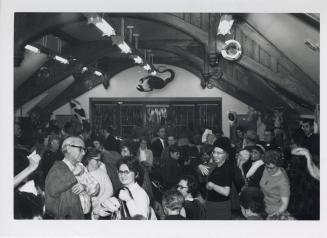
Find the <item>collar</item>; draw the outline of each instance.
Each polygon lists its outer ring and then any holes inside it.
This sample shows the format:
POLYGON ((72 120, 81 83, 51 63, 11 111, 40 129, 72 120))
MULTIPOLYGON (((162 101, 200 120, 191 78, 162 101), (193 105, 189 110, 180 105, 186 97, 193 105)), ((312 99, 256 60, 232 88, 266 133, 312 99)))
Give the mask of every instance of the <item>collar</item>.
POLYGON ((66 159, 65 157, 62 161, 67 165, 71 172, 75 167, 68 159, 66 159))
POLYGON ((139 184, 136 182, 135 183, 130 185, 128 188, 131 192, 136 190, 140 188, 139 184))

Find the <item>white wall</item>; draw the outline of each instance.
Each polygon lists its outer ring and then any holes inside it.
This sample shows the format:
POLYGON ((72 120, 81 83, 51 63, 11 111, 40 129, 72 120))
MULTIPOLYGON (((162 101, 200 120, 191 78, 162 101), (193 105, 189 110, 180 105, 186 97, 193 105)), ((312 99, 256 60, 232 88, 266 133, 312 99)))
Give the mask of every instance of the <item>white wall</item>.
MULTIPOLYGON (((248 106, 240 101, 216 88, 210 89, 202 89, 200 85, 200 80, 198 77, 186 70, 173 66, 163 65, 174 70, 175 72, 175 76, 174 80, 161 90, 155 90, 151 92, 139 92, 136 88, 139 79, 147 75, 140 67, 136 66, 128 69, 114 76, 110 81, 110 85, 107 90, 101 85, 100 85, 80 96, 75 99, 80 102, 85 111, 87 118, 89 118, 89 98, 113 98, 136 97, 143 98, 160 97, 164 98, 177 97, 205 97, 222 98, 222 128, 225 135, 229 137, 229 126, 227 118, 227 111, 234 111, 240 114, 248 113, 248 106)), ((54 115, 67 115, 71 114, 70 106, 68 103, 54 111, 54 115)), ((164 78, 169 76, 169 73, 161 75, 164 78)))

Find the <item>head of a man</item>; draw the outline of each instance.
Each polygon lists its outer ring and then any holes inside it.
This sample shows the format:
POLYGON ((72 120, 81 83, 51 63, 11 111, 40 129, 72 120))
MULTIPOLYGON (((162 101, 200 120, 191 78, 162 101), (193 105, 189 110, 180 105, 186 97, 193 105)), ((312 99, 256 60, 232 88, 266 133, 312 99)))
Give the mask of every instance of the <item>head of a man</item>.
POLYGON ((81 138, 77 137, 69 137, 65 139, 62 144, 62 151, 64 154, 66 159, 68 160, 74 165, 75 165, 83 160, 82 159, 86 152, 86 150, 84 142, 81 138))
POLYGON ((263 138, 264 136, 264 141, 267 143, 271 143, 274 137, 274 133, 272 129, 266 129, 264 132, 263 138))
POLYGON ((162 199, 162 204, 164 211, 166 215, 178 215, 183 207, 184 199, 183 195, 178 191, 176 190, 169 190, 165 192, 162 199))
POLYGON ((314 131, 314 121, 312 120, 305 119, 307 120, 302 120, 302 125, 301 127, 303 131, 306 136, 310 136, 314 131))
POLYGON ((164 127, 161 127, 161 129, 160 127, 157 133, 157 134, 161 139, 165 139, 166 131, 164 127))

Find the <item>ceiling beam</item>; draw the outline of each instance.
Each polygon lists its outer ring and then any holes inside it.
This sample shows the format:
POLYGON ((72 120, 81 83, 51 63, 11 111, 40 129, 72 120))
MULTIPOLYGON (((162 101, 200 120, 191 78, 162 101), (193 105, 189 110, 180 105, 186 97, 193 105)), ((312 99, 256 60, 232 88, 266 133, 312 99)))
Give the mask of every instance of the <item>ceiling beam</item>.
POLYGON ((316 94, 312 94, 298 83, 296 83, 296 79, 290 76, 286 76, 279 73, 276 73, 259 63, 249 57, 245 55, 241 55, 243 56, 238 60, 238 63, 249 70, 253 71, 259 75, 275 84, 284 89, 291 94, 295 95, 302 99, 305 102, 311 105, 315 105, 320 102, 319 101, 319 96, 318 99, 316 94))
POLYGON ((24 57, 24 46, 29 43, 36 40, 40 37, 49 33, 57 28, 59 28, 64 25, 85 19, 83 15, 79 13, 34 13, 30 12, 28 13, 24 13, 16 12, 14 22, 14 52, 15 66, 19 66, 24 57))
POLYGON ((309 76, 294 63, 282 52, 257 31, 247 22, 240 22, 237 26, 243 33, 251 39, 262 48, 270 55, 276 59, 279 64, 286 68, 293 78, 295 78, 297 83, 299 82, 304 85, 305 89, 314 94, 319 93, 319 85, 309 76))
POLYGON ((153 21, 162 23, 168 26, 176 29, 183 32, 188 35, 195 39, 199 42, 203 44, 207 49, 208 45, 208 33, 200 28, 200 27, 193 25, 182 19, 176 16, 166 13, 160 13, 162 14, 154 13, 109 13, 105 15, 107 15, 110 17, 125 17, 141 19, 153 21))
POLYGON ((15 108, 25 103, 29 100, 61 81, 70 75, 80 70, 82 66, 86 66, 95 62, 99 59, 109 54, 113 51, 117 51, 117 48, 111 45, 109 41, 99 41, 101 42, 96 42, 78 45, 72 47, 67 45, 64 47, 63 52, 68 52, 65 48, 69 48, 69 52, 71 56, 75 57, 78 61, 78 63, 73 62, 67 65, 65 65, 58 63, 53 60, 49 61, 42 66, 46 67, 50 73, 50 77, 45 79, 40 79, 38 75, 38 71, 34 73, 31 77, 15 90, 15 103, 14 101, 15 108))

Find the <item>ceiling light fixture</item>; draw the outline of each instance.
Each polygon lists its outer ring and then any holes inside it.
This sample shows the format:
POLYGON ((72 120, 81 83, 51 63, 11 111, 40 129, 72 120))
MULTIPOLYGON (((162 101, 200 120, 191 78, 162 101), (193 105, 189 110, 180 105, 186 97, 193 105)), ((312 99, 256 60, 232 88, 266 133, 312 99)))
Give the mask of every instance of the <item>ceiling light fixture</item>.
POLYGON ((40 53, 40 50, 37 48, 31 45, 26 45, 25 48, 26 49, 34 53, 40 53))
POLYGON ((151 66, 148 64, 144 64, 146 65, 143 65, 144 70, 148 70, 146 71, 151 70, 151 66))
POLYGON ((125 41, 122 41, 124 42, 118 44, 118 46, 121 50, 123 54, 124 53, 127 54, 132 52, 131 49, 125 41))
POLYGON ((69 64, 69 61, 66 59, 60 56, 56 55, 53 57, 56 61, 57 61, 63 64, 69 64))
POLYGON ((100 72, 96 70, 94 72, 95 75, 100 77, 104 75, 100 72))
POLYGON ((113 35, 116 35, 114 28, 104 19, 98 16, 94 17, 93 16, 88 19, 88 24, 94 24, 101 32, 102 30, 103 36, 107 36, 109 37, 113 35))
POLYGON ((231 34, 230 30, 231 30, 234 20, 232 19, 232 15, 225 15, 221 16, 217 32, 217 35, 221 34, 222 35, 231 34))
POLYGON ((143 62, 143 60, 140 56, 136 55, 136 57, 135 55, 133 59, 136 64, 142 64, 143 62))

